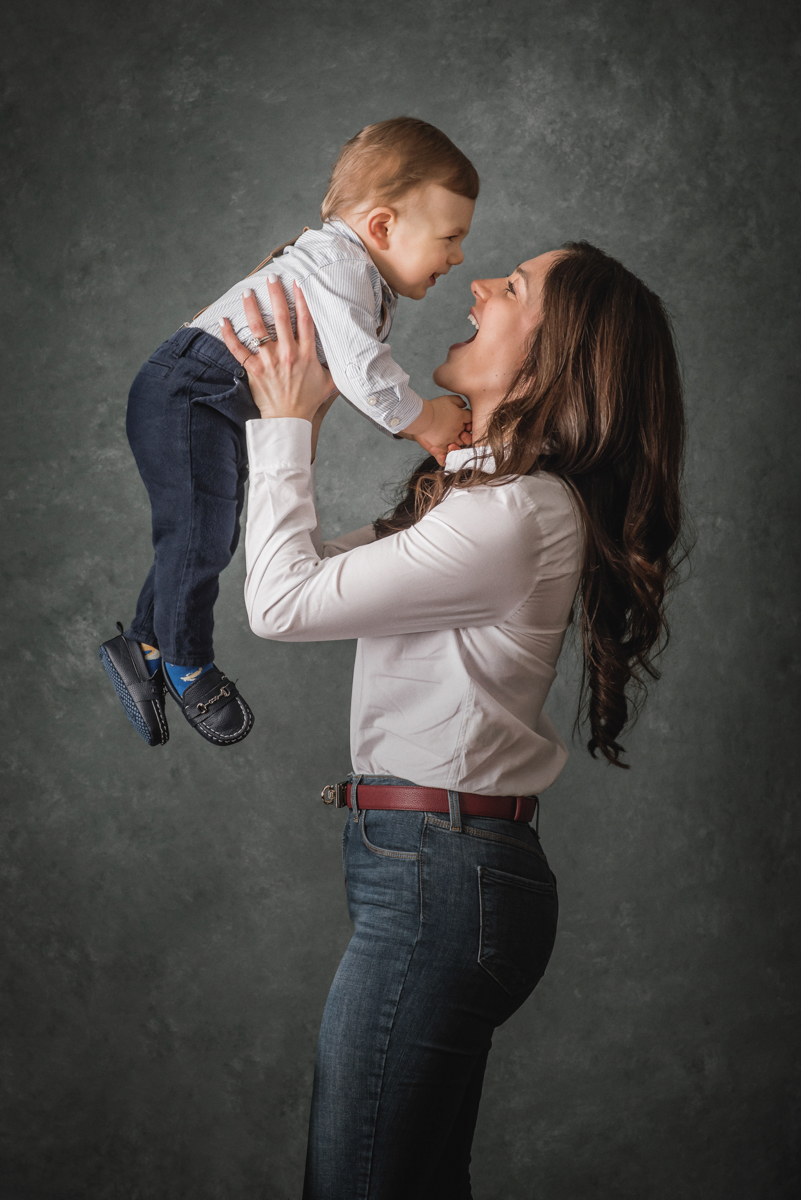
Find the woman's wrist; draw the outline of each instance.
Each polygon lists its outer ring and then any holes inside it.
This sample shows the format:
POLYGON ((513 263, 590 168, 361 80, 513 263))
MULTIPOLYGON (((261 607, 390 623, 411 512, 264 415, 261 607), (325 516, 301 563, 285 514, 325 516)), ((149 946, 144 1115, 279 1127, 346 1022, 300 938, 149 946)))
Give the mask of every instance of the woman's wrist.
POLYGON ((298 419, 307 421, 313 425, 314 421, 314 417, 303 414, 287 412, 274 412, 260 411, 260 419, 264 420, 279 419, 298 419))

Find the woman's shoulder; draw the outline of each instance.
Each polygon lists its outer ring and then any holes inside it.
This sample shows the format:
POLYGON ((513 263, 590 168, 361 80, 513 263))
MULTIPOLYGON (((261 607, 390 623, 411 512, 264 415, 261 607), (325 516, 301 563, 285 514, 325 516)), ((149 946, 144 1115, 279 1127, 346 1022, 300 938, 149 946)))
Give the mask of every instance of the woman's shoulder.
POLYGON ((556 475, 541 472, 528 476, 521 476, 472 488, 454 488, 429 515, 434 516, 439 512, 442 519, 464 525, 476 537, 488 540, 497 545, 508 544, 519 546, 522 542, 535 551, 559 542, 579 546, 582 540, 581 523, 576 502, 570 487, 556 475))
POLYGON ((545 472, 537 472, 530 475, 513 477, 470 488, 453 488, 443 502, 466 503, 477 509, 485 509, 489 512, 508 511, 518 516, 529 514, 540 519, 575 522, 578 512, 576 500, 571 488, 557 475, 545 472))
POLYGON ((530 502, 541 514, 557 520, 561 518, 575 521, 578 517, 578 504, 574 493, 570 486, 558 475, 541 471, 525 476, 521 476, 515 481, 530 502))

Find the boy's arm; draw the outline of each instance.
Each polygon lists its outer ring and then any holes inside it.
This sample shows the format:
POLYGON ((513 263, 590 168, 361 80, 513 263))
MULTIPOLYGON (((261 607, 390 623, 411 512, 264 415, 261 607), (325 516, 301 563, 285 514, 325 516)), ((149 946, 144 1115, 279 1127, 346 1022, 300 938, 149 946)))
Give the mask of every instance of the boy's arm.
POLYGON ((409 377, 392 358, 389 346, 379 340, 376 331, 375 295, 365 264, 357 259, 345 259, 322 267, 314 273, 299 281, 312 316, 335 384, 341 393, 388 436, 398 436, 422 416, 426 402, 409 386, 409 377))

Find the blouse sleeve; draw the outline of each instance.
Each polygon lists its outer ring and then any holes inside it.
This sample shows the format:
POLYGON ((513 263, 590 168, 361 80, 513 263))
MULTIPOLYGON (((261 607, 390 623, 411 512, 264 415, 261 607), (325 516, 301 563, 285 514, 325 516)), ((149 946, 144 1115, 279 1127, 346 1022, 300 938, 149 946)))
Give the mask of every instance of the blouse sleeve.
POLYGON ((245 598, 251 628, 260 637, 285 641, 333 640, 383 636, 496 624, 523 603, 533 587, 533 575, 522 561, 532 540, 521 535, 520 514, 496 503, 483 503, 476 492, 454 493, 413 527, 383 539, 372 540, 370 527, 332 544, 321 558, 312 538, 317 522, 311 482, 311 424, 301 419, 283 418, 247 422, 247 430, 251 477, 246 535, 247 572, 245 598))

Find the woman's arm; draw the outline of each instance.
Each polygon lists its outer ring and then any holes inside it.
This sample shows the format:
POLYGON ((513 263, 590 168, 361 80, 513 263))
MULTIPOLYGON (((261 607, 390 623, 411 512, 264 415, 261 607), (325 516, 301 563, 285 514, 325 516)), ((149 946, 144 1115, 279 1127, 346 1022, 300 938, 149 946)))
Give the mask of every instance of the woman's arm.
MULTIPOLYGON (((333 387, 329 373, 317 362, 313 324, 300 289, 296 286, 297 339, 293 332, 282 287, 271 285, 277 341, 267 341, 258 353, 251 354, 223 324, 225 344, 247 369, 252 393, 263 419, 246 423, 251 479, 246 536, 247 577, 245 595, 251 627, 260 636, 280 640, 332 640, 494 624, 521 604, 534 585, 527 561, 536 538, 528 537, 521 505, 510 504, 506 488, 454 494, 409 530, 323 559, 313 544, 317 523, 311 480, 314 424, 333 387)), ((267 337, 254 299, 250 297, 249 321, 255 335, 267 337)))
POLYGON ((337 640, 496 624, 522 604, 536 582, 536 538, 534 507, 515 499, 502 487, 454 494, 409 530, 359 546, 330 558, 320 558, 312 539, 317 522, 311 483, 311 429, 307 421, 248 421, 247 430, 251 478, 246 535, 247 577, 244 595, 251 627, 260 637, 289 641, 337 640))

